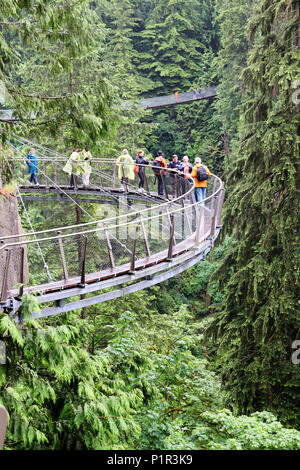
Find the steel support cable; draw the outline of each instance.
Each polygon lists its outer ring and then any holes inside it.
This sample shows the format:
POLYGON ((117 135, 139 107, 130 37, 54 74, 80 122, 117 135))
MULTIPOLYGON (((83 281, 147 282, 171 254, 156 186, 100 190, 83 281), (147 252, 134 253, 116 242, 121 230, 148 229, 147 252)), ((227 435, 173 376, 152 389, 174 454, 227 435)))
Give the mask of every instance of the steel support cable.
MULTIPOLYGON (((34 232, 34 233, 38 234, 49 233, 59 230, 67 230, 80 227, 85 227, 101 222, 98 220, 95 222, 89 222, 70 226, 57 228, 34 232)), ((105 220, 105 224, 106 223, 127 217, 127 213, 126 215, 121 215, 117 217, 112 217, 105 220)), ((164 208, 170 203, 162 203, 164 204, 158 205, 151 209, 151 211, 164 208)), ((199 203, 193 203, 185 207, 185 211, 190 208, 192 208, 199 203)), ((220 190, 218 190, 210 196, 205 199, 207 201, 216 194, 220 190)), ((136 213, 140 215, 143 214, 150 209, 146 209, 136 213)), ((6 239, 18 237, 18 235, 11 235, 13 236, 4 237, 2 238, 6 239)), ((28 233, 23 236, 28 236, 32 235, 32 233, 28 233)), ((109 227, 112 228, 116 227, 118 225, 113 225, 109 227)), ((183 209, 181 208, 174 211, 176 212, 183 209)), ((214 175, 213 176, 219 180, 219 178, 214 175)), ((149 219, 149 220, 153 218, 152 215, 149 219)), ((23 155, 21 159, 24 159, 23 155)), ((158 216, 154 216, 155 219, 158 216)), ((173 209, 172 213, 174 212, 173 209)), ((120 224, 123 225, 125 224, 120 224)), ((85 232, 80 232, 83 233, 85 232)))
MULTIPOLYGON (((41 148, 45 148, 46 149, 51 153, 55 154, 60 155, 59 153, 41 145, 31 141, 23 137, 19 137, 15 136, 16 140, 20 142, 20 143, 24 143, 23 142, 19 140, 22 139, 28 142, 29 143, 41 148)), ((170 205, 175 202, 179 201, 184 195, 179 198, 176 198, 176 199, 172 201, 168 201, 168 202, 170 205)), ((136 189, 136 188, 133 184, 129 183, 128 182, 128 186, 130 186, 134 189, 136 189)), ((111 160, 107 161, 103 160, 99 160, 107 163, 108 162, 112 162, 116 160, 111 160)), ((40 154, 46 158, 46 159, 50 157, 48 157, 40 152, 40 154)), ((104 176, 109 179, 109 176, 108 176, 103 173, 103 177, 104 176)), ((97 188, 103 188, 96 185, 94 186, 97 188)), ((149 202, 150 201, 152 202, 152 198, 151 200, 149 198, 149 202)), ((95 173, 97 174, 94 170, 93 173, 95 173)), ((64 157, 67 159, 68 159, 68 157, 64 157)), ((145 164, 145 167, 148 167, 148 165, 146 166, 145 164)), ((188 190, 188 192, 187 195, 189 192, 188 190)))
MULTIPOLYGON (((220 184, 219 188, 215 190, 212 194, 205 199, 206 202, 217 196, 217 195, 223 188, 223 184, 219 177, 213 175, 220 184)), ((10 246, 19 246, 25 244, 27 245, 35 242, 32 240, 28 240, 24 242, 16 242, 0 247, 0 251, 4 249, 5 247, 10 246)), ((90 230, 83 232, 78 232, 74 235, 85 235, 88 233, 93 233, 101 231, 106 228, 96 229, 90 230)), ((110 229, 119 227, 120 226, 127 226, 137 222, 130 222, 128 223, 124 223, 119 225, 109 226, 110 229)), ((47 238, 37 240, 40 241, 57 240, 57 237, 49 237, 47 238)), ((200 203, 196 202, 186 208, 191 209, 194 207, 200 207, 200 203)), ((70 238, 74 234, 65 234, 60 237, 64 239, 70 238)), ((158 218, 159 214, 151 217, 147 220, 152 220, 158 218)), ((178 213, 182 208, 173 210, 172 214, 178 213)), ((28 234, 23 234, 26 235, 28 234)))
MULTIPOLYGON (((60 154, 54 150, 53 150, 29 140, 23 137, 20 137, 14 136, 18 142, 23 143, 22 140, 23 140, 30 144, 42 149, 47 152, 54 155, 61 156, 61 154, 60 154)), ((111 178, 103 172, 101 170, 97 171, 93 170, 93 173, 99 176, 101 176, 105 178, 111 182, 111 178)), ((145 198, 152 202, 153 200, 151 195, 144 195, 145 198)), ((135 190, 136 188, 133 184, 129 183, 127 185, 135 190)), ((41 152, 40 151, 39 153, 46 158, 49 158, 45 155, 41 154, 41 152)), ((96 185, 93 185, 99 188, 101 188, 96 185)), ((63 157, 67 159, 69 158, 67 157, 63 157)), ((112 160, 113 163, 116 160, 112 160)))
MULTIPOLYGON (((116 196, 111 195, 110 193, 105 191, 104 188, 101 187, 97 185, 93 185, 98 189, 103 189, 104 192, 112 197, 117 201, 120 199, 116 196)), ((47 159, 49 159, 50 158, 40 152, 39 153, 39 154, 47 159)), ((23 142, 18 139, 20 138, 15 137, 15 141, 16 140, 21 143, 23 142)), ((34 144, 34 142, 32 142, 27 139, 24 139, 28 142, 32 144, 34 144)), ((43 146, 37 144, 36 147, 44 148, 43 147, 43 146)), ((59 166, 63 167, 63 165, 56 161, 59 166)), ((127 204, 122 201, 120 202, 127 206, 127 204)), ((81 179, 83 179, 81 175, 79 175, 81 179)), ((48 176, 47 178, 51 181, 52 181, 48 176)), ((60 188, 62 192, 64 191, 60 188)), ((75 202, 72 198, 71 199, 75 202)), ((57 153, 56 151, 55 154, 57 153)), ((109 178, 108 176, 107 178, 109 178)), ((94 218, 93 220, 95 220, 94 218)), ((51 159, 50 160, 51 162, 51 159)))
MULTIPOLYGON (((47 264, 41 248, 39 243, 35 234, 33 234, 35 239, 37 243, 38 249, 40 253, 47 275, 50 281, 53 281, 49 268, 47 264)), ((33 226, 28 212, 26 208, 21 194, 18 188, 19 187, 16 188, 17 194, 18 194, 21 201, 22 206, 26 215, 28 222, 31 228, 32 232, 34 232, 33 226)), ((12 170, 10 163, 8 162, 11 172, 12 170)))
MULTIPOLYGON (((111 195, 111 194, 102 187, 96 185, 96 188, 103 190, 106 194, 112 197, 118 202, 120 202, 120 199, 116 196, 111 195)), ((112 236, 117 242, 131 254, 132 254, 131 250, 128 249, 126 245, 119 241, 117 237, 112 236)), ((75 200, 69 196, 70 199, 76 203, 80 208, 86 212, 79 204, 77 204, 75 200)), ((43 171, 42 172, 45 176, 47 178, 52 182, 53 182, 43 171)), ((127 207, 127 203, 121 201, 122 204, 127 207)), ((96 218, 95 220, 89 213, 89 215, 96 223, 96 218)), ((47 156, 43 155, 40 151, 39 154, 47 158, 47 156)), ((66 194, 62 189, 57 186, 62 192, 66 194)), ((17 141, 21 143, 22 143, 17 137, 16 139, 17 141)), ((105 175, 108 180, 110 178, 106 175, 105 175)), ((62 166, 59 162, 58 165, 62 167, 63 165, 62 166)), ((27 139, 26 140, 31 143, 32 142, 27 139)), ((79 175, 81 178, 82 179, 81 175, 79 175)), ((130 216, 130 212, 128 215, 130 216)), ((152 209, 147 209, 150 210, 152 209)))
MULTIPOLYGON (((49 177, 41 170, 39 169, 40 172, 60 191, 66 195, 73 202, 84 212, 96 223, 100 223, 95 218, 84 209, 70 196, 63 190, 49 177)), ((120 245, 123 249, 127 250, 132 255, 132 251, 116 237, 114 235, 110 234, 120 245)), ((10 143, 11 146, 17 151, 22 154, 22 152, 17 149, 14 145, 10 143)), ((32 164, 37 168, 38 169, 37 165, 32 164)), ((26 163, 26 158, 24 157, 23 157, 25 161, 26 163)), ((32 230, 33 232, 33 227, 32 230)))
MULTIPOLYGON (((65 230, 78 227, 85 227, 99 222, 101 221, 96 221, 98 222, 89 222, 66 227, 61 227, 58 229, 62 230, 65 230)), ((151 208, 152 211, 158 209, 160 210, 168 205, 170 205, 170 201, 169 201, 162 204, 158 205, 153 208, 151 208)), ((117 217, 105 219, 106 223, 113 220, 120 219, 127 217, 127 213, 126 215, 122 215, 117 217)), ((44 231, 35 232, 40 234, 43 233, 49 233, 58 230, 57 228, 55 229, 49 229, 45 231, 44 231)), ((148 208, 146 209, 138 212, 137 214, 145 213, 146 212, 150 210, 148 208)), ((197 203, 195 203, 185 207, 187 208, 192 207, 197 203)), ((186 196, 193 188, 193 187, 184 195, 186 196)), ((7 238, 12 238, 16 236, 11 236, 9 237, 4 237, 7 238)), ((205 199, 209 200, 211 196, 205 199)), ((23 153, 22 155, 22 159, 24 159, 23 153)), ((213 176, 218 179, 220 179, 214 175, 213 176)), ((26 234, 28 236, 32 234, 26 234)), ((20 150, 19 153, 21 153, 20 150)), ((114 227, 116 226, 111 226, 114 227)))
MULTIPOLYGON (((93 186, 97 188, 97 189, 101 189, 104 193, 113 198, 118 202, 120 202, 125 206, 127 207, 127 203, 124 202, 120 200, 120 198, 116 196, 114 196, 107 190, 103 187, 98 186, 96 185, 93 186)), ((133 215, 137 216, 136 221, 137 222, 141 221, 140 220, 140 214, 135 212, 134 212, 131 214, 130 212, 127 214, 129 218, 132 214, 133 215)), ((154 209, 152 208, 146 209, 151 212, 154 209)), ((156 206, 155 209, 159 209, 160 206, 156 206)), ((158 235, 158 231, 154 232, 154 234, 158 235)), ((63 166, 58 163, 58 165, 62 167, 63 166)), ((94 173, 95 175, 95 173, 94 169, 92 173, 94 173)), ((176 232, 174 233, 178 235, 178 232, 176 232)), ((80 175, 79 175, 80 177, 82 176, 80 175)), ((109 178, 108 175, 107 178, 109 178)), ((146 218, 145 220, 147 220, 146 218)))
MULTIPOLYGON (((44 170, 39 169, 37 165, 35 165, 32 163, 45 177, 47 179, 60 191, 65 195, 84 212, 93 220, 96 221, 96 219, 87 211, 83 208, 69 195, 62 189, 49 177, 42 171, 44 170)), ((17 151, 21 153, 23 153, 17 149, 14 145, 10 143, 15 149, 17 151)), ((26 158, 22 155, 25 162, 26 162, 26 158)))

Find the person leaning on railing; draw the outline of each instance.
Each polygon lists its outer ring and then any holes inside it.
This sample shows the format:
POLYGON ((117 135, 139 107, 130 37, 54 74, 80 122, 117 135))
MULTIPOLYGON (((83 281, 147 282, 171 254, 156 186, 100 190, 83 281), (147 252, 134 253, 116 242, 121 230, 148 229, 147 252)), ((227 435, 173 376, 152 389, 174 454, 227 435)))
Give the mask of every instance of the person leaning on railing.
POLYGON ((179 161, 178 157, 175 153, 172 157, 172 161, 168 164, 168 168, 171 170, 170 173, 172 189, 172 193, 173 197, 177 197, 179 196, 178 192, 177 183, 177 178, 175 178, 175 173, 179 171, 183 171, 183 166, 181 162, 179 161))
POLYGON ((201 158, 197 157, 195 160, 195 165, 192 171, 191 176, 193 179, 194 177, 195 185, 195 196, 196 202, 201 202, 206 198, 207 181, 211 174, 207 166, 203 165, 201 162, 201 158))
POLYGON ((184 155, 182 161, 182 170, 181 170, 184 174, 184 176, 180 175, 181 176, 180 178, 182 190, 182 194, 184 194, 187 190, 187 180, 191 174, 193 169, 193 165, 190 163, 189 162, 189 157, 186 155, 184 155))

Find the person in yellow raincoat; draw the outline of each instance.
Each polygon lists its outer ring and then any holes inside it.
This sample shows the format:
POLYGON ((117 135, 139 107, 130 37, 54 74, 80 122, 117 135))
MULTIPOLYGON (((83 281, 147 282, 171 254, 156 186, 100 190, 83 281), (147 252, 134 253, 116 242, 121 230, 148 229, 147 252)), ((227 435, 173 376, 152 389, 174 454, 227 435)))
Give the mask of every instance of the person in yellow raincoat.
POLYGON ((84 188, 85 187, 89 186, 89 179, 91 171, 91 167, 90 163, 92 158, 91 152, 81 149, 76 149, 72 153, 63 169, 67 173, 71 176, 70 185, 72 187, 77 187, 77 176, 82 176, 84 188))
POLYGON ((124 190, 126 186, 127 187, 129 180, 134 180, 135 175, 134 172, 134 162, 132 158, 129 154, 127 149, 123 149, 121 156, 117 159, 116 164, 118 171, 118 178, 120 179, 124 190))

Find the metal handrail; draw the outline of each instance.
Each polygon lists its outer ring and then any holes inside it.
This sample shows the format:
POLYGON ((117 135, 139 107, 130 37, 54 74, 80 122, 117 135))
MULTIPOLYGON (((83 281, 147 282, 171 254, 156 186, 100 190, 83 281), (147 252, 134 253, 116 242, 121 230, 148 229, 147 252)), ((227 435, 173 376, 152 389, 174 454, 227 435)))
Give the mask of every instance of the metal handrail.
MULTIPOLYGON (((13 247, 22 246, 27 245, 33 243, 42 242, 61 239, 66 238, 92 233, 101 232, 110 229, 133 225, 140 222, 141 218, 126 223, 110 225, 106 225, 108 220, 118 220, 122 217, 126 217, 130 216, 139 215, 144 211, 137 212, 111 218, 84 224, 81 224, 73 227, 79 227, 97 223, 101 223, 106 226, 90 230, 75 232, 68 234, 59 234, 54 237, 50 237, 31 240, 28 240, 6 244, 0 247, 0 252, 5 249, 13 247)), ((217 196, 222 189, 223 185, 222 180, 218 177, 212 173, 212 177, 216 178, 220 185, 216 191, 202 201, 204 203, 217 196)), ((197 206, 200 206, 200 203, 196 202, 185 206, 184 211, 197 206)), ((145 221, 143 222, 155 219, 161 217, 161 213, 141 220, 145 221)), ((172 209, 169 213, 170 216, 178 212, 183 211, 182 207, 176 209, 172 209)), ((40 233, 46 233, 54 231, 60 231, 60 228, 56 228, 45 231, 39 232, 34 232, 35 234, 40 233)), ((156 207, 155 205, 153 209, 160 208, 167 204, 163 204, 156 207)), ((19 237, 24 237, 30 234, 22 234, 24 235, 19 235, 19 237)), ((147 211, 150 209, 146 209, 147 211)))
MULTIPOLYGON (((34 232, 30 232, 22 234, 18 234, 1 237, 2 240, 8 240, 14 238, 22 238, 30 236, 39 234, 48 233, 65 230, 69 230, 73 228, 79 227, 83 227, 101 223, 106 224, 110 221, 115 220, 119 220, 130 215, 130 217, 141 214, 146 212, 164 208, 169 205, 177 203, 188 195, 192 192, 195 186, 194 179, 188 175, 188 179, 191 184, 190 189, 183 195, 170 201, 165 202, 161 204, 154 205, 150 208, 148 208, 127 214, 123 214, 105 219, 102 219, 75 225, 66 226, 34 232)), ((142 165, 138 165, 146 168, 157 168, 150 165, 142 165)), ((174 171, 168 168, 164 168, 170 173, 174 173, 174 171)), ((185 176, 184 173, 178 171, 176 174, 183 176, 185 176)), ((0 247, 0 251, 8 245, 5 244, 0 247)), ((127 164, 133 166, 136 164, 127 164)), ((218 178, 217 176, 213 175, 213 177, 218 178)), ((73 235, 77 235, 74 232, 73 235)))

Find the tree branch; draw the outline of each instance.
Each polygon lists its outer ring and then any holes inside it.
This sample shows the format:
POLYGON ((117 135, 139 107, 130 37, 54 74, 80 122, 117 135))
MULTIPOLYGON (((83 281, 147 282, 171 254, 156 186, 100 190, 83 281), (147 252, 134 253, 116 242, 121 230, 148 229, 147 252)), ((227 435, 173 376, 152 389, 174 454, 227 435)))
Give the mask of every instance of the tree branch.
MULTIPOLYGON (((14 22, 0 22, 0 25, 8 26, 12 26, 26 24, 24 21, 16 21, 14 22)), ((28 22, 30 23, 37 23, 37 20, 32 20, 30 21, 28 22)))
POLYGON ((31 98, 35 98, 43 100, 59 100, 68 98, 70 96, 69 94, 53 97, 47 96, 35 95, 24 93, 23 92, 12 89, 11 89, 7 87, 7 89, 11 95, 17 94, 26 97, 31 98))

